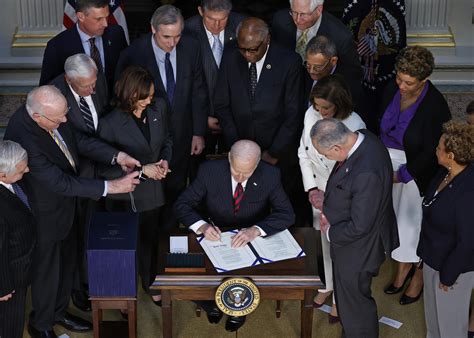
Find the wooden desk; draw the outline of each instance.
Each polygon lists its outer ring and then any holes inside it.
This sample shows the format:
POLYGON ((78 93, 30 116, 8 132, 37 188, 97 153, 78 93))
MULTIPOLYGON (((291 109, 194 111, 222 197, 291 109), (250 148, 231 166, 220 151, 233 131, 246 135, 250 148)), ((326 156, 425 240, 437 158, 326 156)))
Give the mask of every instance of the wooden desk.
MULTIPOLYGON (((160 240, 159 253, 159 271, 152 288, 162 290, 163 337, 172 338, 172 300, 214 300, 215 291, 224 278, 240 276, 252 279, 259 289, 262 300, 301 300, 301 337, 311 337, 312 333, 313 306, 312 297, 314 291, 324 285, 317 274, 316 243, 316 231, 312 228, 295 228, 290 230, 295 238, 305 251, 306 257, 266 264, 255 267, 236 270, 224 274, 218 274, 206 256, 206 273, 191 273, 187 274, 179 273, 165 273, 164 270, 166 253, 169 252, 169 238, 164 237, 160 240)), ((179 235, 188 234, 189 252, 203 252, 202 248, 196 239, 196 235, 186 232, 179 235)))

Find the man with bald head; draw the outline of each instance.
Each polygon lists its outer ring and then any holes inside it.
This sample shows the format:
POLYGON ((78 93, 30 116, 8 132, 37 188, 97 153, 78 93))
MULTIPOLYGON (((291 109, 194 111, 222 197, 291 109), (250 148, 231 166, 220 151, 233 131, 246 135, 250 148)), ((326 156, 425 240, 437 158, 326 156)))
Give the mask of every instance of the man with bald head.
POLYGON ((214 104, 216 115, 220 122, 223 134, 228 146, 241 139, 248 139, 257 143, 262 148, 262 160, 279 167, 282 171, 283 185, 295 208, 299 205, 295 196, 298 190, 303 191, 297 157, 298 140, 302 132, 304 110, 300 108, 300 91, 302 67, 300 59, 294 51, 286 50, 271 42, 268 26, 260 19, 252 17, 242 20, 237 29, 237 48, 232 49, 225 53, 220 66, 214 98, 214 104))
POLYGON ((28 331, 32 337, 56 337, 53 327, 56 323, 71 331, 82 332, 92 330, 92 324, 67 312, 76 262, 77 232, 76 196, 97 199, 108 194, 132 192, 138 182, 138 172, 131 173, 119 179, 108 181, 79 177, 81 165, 79 153, 104 164, 118 164, 127 169, 133 168, 140 163, 126 154, 86 134, 78 133, 70 126, 67 117, 68 108, 66 99, 55 86, 43 86, 33 89, 27 96, 26 104, 17 110, 10 119, 3 139, 17 142, 28 152, 30 173, 23 179, 28 201, 36 220, 37 245, 33 256, 35 271, 31 289, 33 311, 30 316, 28 331))
MULTIPOLYGON (((255 142, 248 140, 239 140, 232 146, 228 156, 228 160, 217 160, 205 162, 200 166, 196 178, 187 189, 183 192, 175 203, 174 210, 179 221, 198 234, 203 234, 209 240, 220 240, 220 227, 227 228, 240 229, 232 240, 232 246, 237 247, 243 246, 260 236, 272 235, 289 227, 294 221, 294 215, 292 207, 282 186, 280 172, 277 168, 260 160, 261 154, 260 148, 255 142), (215 227, 208 223, 211 222, 215 223, 215 227)), ((201 304, 208 314, 208 318, 211 323, 216 323, 221 319, 222 314, 215 304, 201 304)), ((244 322, 246 317, 229 317, 226 324, 226 331, 236 331, 244 322)))

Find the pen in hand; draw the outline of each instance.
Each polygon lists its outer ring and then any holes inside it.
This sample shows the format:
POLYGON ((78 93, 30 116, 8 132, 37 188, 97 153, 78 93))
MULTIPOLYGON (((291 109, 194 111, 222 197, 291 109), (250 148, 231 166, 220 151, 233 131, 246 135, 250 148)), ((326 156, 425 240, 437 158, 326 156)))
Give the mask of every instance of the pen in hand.
POLYGON ((209 220, 209 224, 213 227, 212 228, 218 233, 219 239, 218 238, 219 242, 223 243, 220 235, 220 231, 214 223, 211 218, 207 219, 209 220))

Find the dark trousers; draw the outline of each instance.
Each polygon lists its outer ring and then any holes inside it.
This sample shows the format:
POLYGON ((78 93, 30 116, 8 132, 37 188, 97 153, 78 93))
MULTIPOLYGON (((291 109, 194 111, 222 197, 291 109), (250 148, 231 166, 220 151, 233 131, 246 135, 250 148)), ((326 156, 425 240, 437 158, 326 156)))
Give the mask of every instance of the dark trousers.
POLYGON ((158 238, 159 234, 158 221, 160 207, 151 210, 140 212, 139 217, 139 225, 137 249, 138 267, 140 277, 141 277, 143 289, 150 295, 160 295, 160 290, 151 290, 150 286, 155 279, 157 273, 158 255, 158 238))
POLYGON ((19 338, 23 337, 24 322, 25 312, 25 305, 27 289, 25 288, 16 288, 13 297, 9 300, 5 302, 0 302, 0 337, 5 338, 19 338))
POLYGON ((39 331, 52 330, 55 321, 63 318, 68 306, 74 278, 74 274, 76 266, 77 248, 77 242, 76 225, 73 226, 67 237, 61 241, 38 241, 33 261, 34 277, 31 289, 33 310, 30 316, 30 324, 39 331))
POLYGON ((342 337, 361 338, 377 338, 379 334, 378 316, 376 303, 371 294, 371 286, 372 278, 378 274, 378 268, 374 271, 369 271, 362 269, 358 269, 353 266, 349 266, 351 262, 338 262, 333 259, 333 267, 335 298, 339 315, 343 329, 342 337))

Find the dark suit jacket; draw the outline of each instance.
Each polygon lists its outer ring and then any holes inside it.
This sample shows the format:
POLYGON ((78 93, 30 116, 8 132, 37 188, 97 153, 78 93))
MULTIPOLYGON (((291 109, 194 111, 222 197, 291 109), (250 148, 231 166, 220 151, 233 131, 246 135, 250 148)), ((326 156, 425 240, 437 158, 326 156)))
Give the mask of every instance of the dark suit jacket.
MULTIPOLYGON (((328 12, 324 10, 322 14, 321 23, 316 36, 325 36, 331 40, 336 46, 338 58, 338 66, 339 70, 336 68, 337 73, 344 75, 351 89, 353 95, 356 103, 362 89, 356 89, 356 84, 361 82, 362 75, 362 71, 356 46, 352 32, 337 18, 328 12)), ((297 29, 292 18, 289 14, 289 9, 283 9, 275 12, 272 23, 272 39, 287 48, 294 51, 296 46, 296 35, 297 29)), ((309 91, 311 88, 306 88, 307 94, 309 99, 309 91)), ((309 75, 306 75, 306 81, 308 81, 309 75)))
MULTIPOLYGON (((184 33, 192 36, 199 42, 201 49, 201 53, 203 68, 203 72, 208 92, 209 104, 209 114, 214 117, 214 107, 212 99, 217 80, 218 70, 212 51, 205 28, 203 24, 203 19, 199 14, 186 20, 185 25, 184 33)), ((229 15, 227 23, 224 32, 224 50, 228 48, 228 44, 236 39, 236 29, 239 23, 246 17, 241 14, 232 12, 229 15)))
POLYGON ((392 182, 393 174, 390 157, 385 147, 378 138, 367 130, 360 130, 366 137, 353 154, 349 157, 337 171, 331 174, 326 187, 323 210, 331 226, 329 232, 331 256, 335 264, 346 264, 348 269, 359 269, 359 271, 377 271, 385 256, 390 254, 399 244, 397 224, 393 208, 392 193, 392 182))
MULTIPOLYGON (((115 109, 108 115, 101 120, 99 134, 101 138, 132 156, 139 161, 143 165, 157 162, 162 159, 170 161, 172 153, 172 143, 168 128, 166 108, 166 102, 162 99, 158 99, 153 107, 147 107, 146 111, 150 135, 150 144, 148 142, 132 117, 130 113, 115 109)), ((137 211, 144 211, 153 209, 164 204, 165 200, 161 180, 148 179, 146 182, 141 182, 132 193, 134 198, 137 211)), ((129 194, 123 194, 111 195, 110 199, 130 200, 129 194)), ((116 178, 123 175, 121 169, 119 173, 107 178, 116 178)))
POLYGON ((154 78, 155 96, 166 99, 170 116, 170 129, 173 140, 173 155, 171 168, 187 163, 190 156, 192 135, 205 136, 207 126, 208 102, 202 70, 202 64, 199 43, 194 39, 188 36, 182 36, 176 48, 177 56, 176 85, 173 102, 169 102, 160 74, 153 50, 150 33, 136 40, 126 49, 122 52, 117 67, 117 78, 128 65, 138 65, 148 70, 154 78))
MULTIPOLYGON (((20 144, 28 153, 30 173, 24 177, 25 190, 37 222, 37 232, 39 241, 55 241, 65 239, 72 226, 74 217, 76 196, 81 197, 87 197, 97 199, 101 197, 104 191, 104 182, 100 180, 89 179, 79 177, 63 153, 48 132, 39 127, 28 114, 23 105, 10 118, 5 134, 4 139, 14 141, 20 144)), ((66 122, 61 124, 58 129, 68 148, 80 172, 79 154, 86 155, 92 159, 105 164, 110 163, 117 150, 85 134, 75 132, 70 123, 66 122)))
POLYGON ((180 195, 174 206, 175 213, 179 221, 188 227, 198 221, 211 219, 218 227, 230 227, 243 228, 257 225, 269 235, 276 233, 289 227, 294 221, 294 213, 290 202, 281 185, 279 169, 261 161, 247 183, 243 199, 241 200, 239 212, 234 217, 233 195, 229 160, 214 160, 201 164, 196 178, 188 188, 180 195), (203 208, 202 212, 196 211, 199 206, 203 208))
POLYGON ((448 172, 445 168, 440 169, 426 191, 423 209, 423 218, 419 243, 417 253, 429 266, 440 273, 440 281, 445 285, 450 286, 454 284, 461 273, 474 271, 474 229, 473 225, 474 215, 473 203, 474 199, 474 167, 472 163, 453 179, 449 185, 439 192, 437 196, 433 197, 437 188, 448 172), (431 202, 430 206, 424 206, 431 202))
MULTIPOLYGON (((423 196, 427 186, 436 173, 439 168, 435 152, 442 133, 442 124, 451 119, 451 114, 447 103, 443 96, 429 80, 428 82, 429 87, 425 97, 421 102, 414 116, 410 122, 405 132, 403 139, 403 144, 407 159, 407 167, 408 171, 414 179, 420 191, 423 196)), ((387 86, 384 91, 381 108, 379 117, 383 115, 398 89, 396 82, 392 81, 387 86)))
POLYGON ((268 151, 273 157, 280 158, 293 150, 293 146, 299 139, 303 125, 304 112, 299 107, 299 90, 301 82, 301 64, 299 56, 294 52, 288 51, 273 43, 270 43, 253 100, 250 96, 249 81, 249 64, 235 47, 224 55, 220 68, 214 99, 216 115, 219 119, 226 142, 230 146, 236 141, 242 139, 250 139, 259 144, 263 151, 268 151))
MULTIPOLYGON (((40 80, 39 85, 45 85, 64 72, 64 64, 67 58, 78 53, 85 53, 79 34, 77 30, 77 25, 60 33, 49 41, 45 50, 44 54, 40 80)), ((116 65, 121 51, 127 47, 124 31, 120 25, 111 25, 106 28, 102 37, 105 63, 105 74, 110 92, 113 92, 113 83, 116 65)))
POLYGON ((32 259, 32 253, 34 249, 36 236, 35 231, 35 220, 31 212, 18 197, 1 184, 0 187, 0 203, 2 206, 2 211, 0 215, 0 296, 4 296, 19 288, 26 288, 31 281, 32 274, 30 270, 32 259))
MULTIPOLYGON (((86 125, 78 104, 70 88, 65 79, 64 73, 54 79, 50 84, 58 88, 66 98, 69 109, 67 116, 68 120, 75 129, 83 133, 92 134, 90 130, 86 125)), ((95 91, 95 93, 91 95, 92 100, 98 116, 99 121, 102 116, 105 115, 109 108, 108 105, 108 96, 106 80, 104 74, 98 73, 95 91)), ((80 176, 83 177, 91 178, 95 177, 96 171, 94 162, 84 156, 80 156, 79 159, 81 166, 80 176)))

